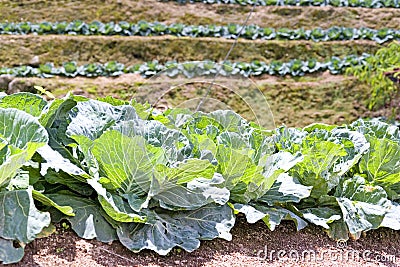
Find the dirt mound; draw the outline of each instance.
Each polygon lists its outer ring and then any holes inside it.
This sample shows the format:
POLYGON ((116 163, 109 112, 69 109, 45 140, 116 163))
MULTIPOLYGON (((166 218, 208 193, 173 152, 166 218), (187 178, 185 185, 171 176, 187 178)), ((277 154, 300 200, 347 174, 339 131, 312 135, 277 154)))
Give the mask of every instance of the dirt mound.
POLYGON ((97 241, 80 239, 71 231, 58 227, 59 233, 46 238, 36 240, 27 246, 25 256, 21 262, 12 266, 197 266, 225 266, 229 267, 256 266, 400 266, 400 232, 387 229, 380 229, 368 232, 358 241, 336 242, 330 239, 321 229, 314 226, 310 226, 298 232, 292 222, 284 222, 274 231, 270 231, 262 221, 251 226, 241 216, 232 231, 233 238, 231 242, 223 240, 203 241, 199 249, 189 253, 179 249, 175 249, 167 256, 160 256, 150 251, 143 251, 137 254, 126 249, 119 243, 105 244, 97 241))

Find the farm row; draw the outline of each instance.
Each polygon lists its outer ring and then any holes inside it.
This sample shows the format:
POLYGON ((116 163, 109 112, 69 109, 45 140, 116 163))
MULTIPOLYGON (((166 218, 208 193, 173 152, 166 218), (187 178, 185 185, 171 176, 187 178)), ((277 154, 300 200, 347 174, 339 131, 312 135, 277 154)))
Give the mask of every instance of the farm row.
POLYGON ((354 7, 377 8, 400 8, 400 3, 395 0, 158 0, 163 2, 174 1, 182 4, 189 3, 195 3, 218 4, 230 4, 249 5, 272 6, 323 6, 346 7, 354 7))
POLYGON ((398 179, 400 152, 400 133, 397 127, 378 120, 358 120, 352 124, 339 126, 322 124, 313 124, 303 128, 289 128, 284 126, 268 131, 254 123, 250 123, 234 112, 220 110, 208 113, 177 109, 161 113, 149 106, 108 97, 97 100, 72 95, 46 103, 41 96, 26 93, 0 97, 0 135, 7 139, 8 143, 1 143, 4 154, 0 178, 0 248, 0 261, 4 263, 18 262, 24 256, 24 246, 39 236, 51 232, 51 224, 67 219, 78 236, 88 239, 96 239, 106 243, 118 240, 126 247, 137 253, 147 248, 165 256, 176 246, 190 252, 200 247, 200 240, 211 240, 215 238, 232 239, 230 232, 235 223, 236 213, 242 213, 250 224, 262 220, 272 232, 283 220, 294 220, 298 231, 311 223, 323 227, 331 238, 343 241, 360 238, 363 232, 382 227, 400 230, 398 179))
POLYGON ((296 76, 301 76, 326 71, 328 70, 331 74, 342 74, 347 68, 366 64, 366 60, 370 57, 367 53, 359 57, 355 56, 348 56, 342 59, 334 57, 325 62, 319 62, 314 59, 306 61, 298 60, 293 60, 289 62, 272 61, 269 65, 263 62, 255 61, 250 63, 242 62, 224 62, 218 63, 210 61, 196 62, 185 62, 181 63, 173 62, 168 62, 165 64, 160 64, 156 61, 133 65, 128 67, 123 64, 113 61, 105 64, 93 63, 79 66, 74 62, 66 62, 60 67, 56 67, 51 63, 43 64, 38 67, 22 66, 11 68, 0 68, 0 74, 8 74, 17 77, 36 77, 47 78, 55 76, 75 77, 79 76, 88 77, 93 77, 104 76, 109 77, 118 76, 127 73, 132 73, 139 74, 145 77, 151 77, 161 72, 170 77, 176 77, 183 74, 186 78, 216 75, 227 76, 240 75, 245 77, 265 75, 266 74, 283 76, 287 75, 296 76))
MULTIPOLYGON (((250 6, 215 4, 217 5, 199 4, 178 5, 173 2, 163 3, 155 0, 143 1, 122 1, 124 2, 98 0, 77 2, 68 0, 64 1, 12 1, 0 0, 0 22, 27 22, 40 23, 46 21, 55 22, 79 20, 89 22, 95 21, 110 22, 126 21, 130 23, 137 23, 142 20, 163 22, 168 24, 179 23, 190 25, 205 25, 212 24, 221 25, 241 23, 250 10, 250 6)), ((297 28, 312 29, 318 26, 325 29, 336 26, 358 28, 365 27, 375 29, 391 28, 396 29, 400 28, 400 10, 391 8, 373 9, 342 7, 287 7, 283 6, 271 7, 257 6, 249 24, 254 24, 264 28, 268 27, 275 28, 297 28)))
MULTIPOLYGON (((316 76, 306 76, 298 78, 278 77, 256 80, 257 86, 267 99, 276 124, 278 125, 283 123, 289 126, 304 126, 317 121, 333 124, 340 124, 353 121, 366 115, 389 116, 392 110, 371 112, 367 110, 367 101, 369 100, 368 87, 355 79, 339 75, 333 76, 324 74, 316 76)), ((78 77, 72 79, 59 77, 49 78, 16 78, 9 84, 7 92, 11 93, 21 91, 38 92, 34 89, 35 85, 41 86, 57 96, 64 96, 70 91, 92 98, 111 96, 126 100, 140 96, 140 92, 143 87, 148 86, 155 88, 162 88, 164 84, 183 83, 187 81, 181 79, 165 80, 161 84, 159 79, 155 80, 148 80, 133 74, 126 74, 121 76, 112 78, 100 77, 95 79, 78 77)), ((233 92, 226 92, 215 86, 210 95, 213 99, 217 99, 250 120, 252 116, 247 104, 233 92)), ((163 108, 178 106, 183 102, 198 98, 198 92, 191 87, 186 90, 175 90, 163 95, 163 108)), ((221 77, 217 80, 217 84, 234 84, 243 80, 221 77)), ((252 103, 252 109, 261 111, 265 103, 252 103)), ((146 99, 152 103, 157 99, 146 99)), ((245 92, 246 88, 240 90, 245 92)))
POLYGON ((116 23, 112 22, 108 23, 104 23, 96 21, 90 23, 86 23, 81 21, 74 21, 72 22, 58 22, 54 23, 44 22, 37 24, 28 22, 14 23, 0 23, 0 34, 16 35, 23 34, 37 34, 42 35, 46 34, 77 35, 103 35, 107 36, 111 35, 130 36, 156 36, 169 35, 181 37, 208 37, 232 39, 242 38, 253 40, 259 39, 266 40, 311 40, 317 42, 322 41, 371 40, 381 44, 388 41, 400 39, 400 30, 386 28, 377 30, 368 28, 360 28, 332 27, 328 29, 315 28, 311 30, 280 28, 282 29, 264 28, 254 25, 245 26, 242 30, 242 25, 236 24, 228 24, 227 26, 213 25, 202 25, 166 24, 157 22, 153 23, 142 21, 136 24, 123 21, 116 23))

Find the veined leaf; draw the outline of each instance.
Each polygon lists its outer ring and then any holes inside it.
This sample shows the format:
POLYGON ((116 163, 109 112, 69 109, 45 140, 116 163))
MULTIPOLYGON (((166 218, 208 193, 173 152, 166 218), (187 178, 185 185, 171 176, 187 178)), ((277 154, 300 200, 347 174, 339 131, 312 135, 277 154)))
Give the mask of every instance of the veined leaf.
POLYGON ((201 158, 205 158, 209 159, 210 163, 214 161, 217 150, 217 146, 218 144, 206 134, 191 134, 187 136, 189 140, 193 146, 192 154, 193 156, 197 156, 201 158))
POLYGON ((47 102, 43 98, 38 95, 26 92, 21 92, 23 93, 18 93, 4 96, 0 97, 0 108, 15 108, 23 111, 35 117, 39 117, 46 106, 47 102))
POLYGON ((98 194, 98 199, 102 207, 106 214, 116 221, 121 222, 138 222, 142 223, 146 221, 146 217, 142 214, 134 211, 128 204, 123 201, 122 197, 118 196, 119 195, 114 195, 106 191, 106 190, 99 182, 94 179, 89 179, 88 182, 98 194))
POLYGON ((346 156, 347 154, 343 146, 329 141, 312 140, 308 140, 303 143, 301 151, 304 157, 303 161, 295 165, 290 171, 291 176, 296 178, 304 185, 313 187, 311 194, 312 197, 317 198, 326 194, 339 183, 339 177, 332 170, 334 166, 339 160, 342 157, 346 156))
MULTIPOLYGON (((212 201, 215 194, 205 193, 214 190, 224 196, 229 195, 229 191, 225 189, 220 189, 213 185, 214 181, 210 181, 208 188, 200 187, 189 187, 184 184, 189 183, 201 178, 210 180, 214 177, 215 167, 207 160, 192 159, 181 162, 174 167, 168 167, 163 164, 163 149, 152 147, 140 136, 128 137, 114 130, 105 133, 98 139, 94 143, 92 151, 100 167, 100 173, 104 176, 98 181, 111 190, 116 190, 123 198, 127 200, 133 210, 138 212, 143 208, 147 208, 148 203, 152 199, 159 201, 161 206, 165 208, 175 208, 191 209, 198 208, 212 201)), ((109 199, 106 195, 105 199, 109 199)))
POLYGON ((219 144, 235 149, 239 149, 247 148, 249 144, 248 143, 241 135, 235 132, 223 132, 217 136, 217 140, 219 144))
POLYGON ((240 212, 245 214, 246 218, 249 223, 254 223, 262 219, 271 231, 275 230, 276 226, 280 224, 282 220, 290 220, 294 221, 298 230, 300 230, 307 226, 307 222, 302 219, 298 216, 292 212, 286 209, 279 207, 272 207, 267 205, 263 205, 258 203, 250 203, 249 205, 239 204, 235 204, 233 205, 236 212, 240 212))
POLYGON ((337 129, 332 129, 330 139, 334 138, 338 140, 336 141, 342 143, 344 148, 346 151, 347 155, 339 160, 339 161, 334 167, 332 171, 340 176, 344 174, 350 170, 354 165, 358 163, 362 156, 369 150, 370 146, 369 142, 367 140, 364 135, 358 132, 354 131, 350 131, 346 129, 337 129))
POLYGON ((70 119, 71 121, 67 128, 66 132, 68 136, 82 135, 88 137, 92 140, 94 140, 101 136, 103 132, 120 121, 124 121, 136 119, 138 118, 134 108, 128 105, 116 106, 104 102, 93 100, 82 102, 78 102, 69 113, 70 119))
POLYGON ((117 239, 116 230, 113 226, 117 225, 114 221, 112 226, 109 221, 113 221, 101 208, 97 202, 77 196, 62 194, 49 194, 47 197, 60 205, 67 205, 71 206, 76 216, 65 216, 61 214, 52 214, 52 221, 59 221, 64 218, 68 220, 71 224, 72 229, 81 237, 87 239, 91 239, 95 238, 100 241, 105 242, 110 242, 117 239))
POLYGON ((156 147, 162 147, 167 158, 171 164, 189 158, 192 148, 190 143, 187 137, 180 131, 168 128, 161 123, 157 121, 147 121, 139 119, 134 119, 136 120, 123 121, 112 127, 112 129, 116 130, 127 136, 132 137, 137 136, 141 136, 150 144, 156 147))
POLYGON ((241 132, 242 129, 248 126, 248 122, 241 117, 241 116, 234 112, 230 110, 217 110, 219 111, 210 112, 208 116, 213 119, 221 125, 223 131, 236 132, 241 132))
POLYGON ((178 163, 176 167, 170 168, 165 169, 161 172, 166 179, 177 184, 182 184, 190 182, 197 178, 204 178, 211 179, 214 175, 216 167, 206 160, 202 160, 194 158, 193 159, 189 159, 178 163))
MULTIPOLYGON (((232 199, 238 198, 239 201, 247 202, 251 200, 244 195, 248 190, 248 185, 253 182, 255 186, 259 186, 266 180, 262 174, 263 168, 262 166, 258 166, 254 164, 248 154, 251 151, 248 149, 236 150, 219 144, 216 157, 218 164, 218 172, 221 173, 225 181, 222 185, 231 191, 232 195, 231 196, 232 199)), ((269 183, 273 184, 273 181, 269 183)))
POLYGON ((384 218, 380 226, 390 228, 396 230, 400 230, 400 207, 399 203, 393 202, 392 202, 387 213, 386 213, 384 218))
POLYGON ((41 164, 41 169, 40 171, 43 176, 47 173, 48 168, 51 168, 58 172, 61 170, 71 175, 78 176, 82 176, 84 180, 85 178, 89 178, 89 175, 79 167, 73 164, 67 159, 62 156, 58 151, 52 149, 49 145, 45 145, 37 150, 37 151, 42 157, 46 162, 41 164))
POLYGON ((295 153, 299 151, 303 140, 307 135, 307 132, 303 131, 299 129, 295 128, 279 127, 281 128, 275 129, 276 133, 274 137, 277 148, 282 151, 288 151, 292 153, 295 153))
POLYGON ((28 161, 29 157, 27 152, 19 149, 15 149, 12 145, 7 148, 4 148, 0 151, 2 158, 0 158, 2 161, 0 167, 0 188, 7 186, 14 176, 17 175, 18 170, 28 161))
POLYGON ((128 137, 114 130, 106 132, 99 138, 94 141, 92 152, 98 163, 100 168, 100 173, 105 179, 101 182, 111 189, 118 189, 122 194, 133 193, 138 195, 142 195, 147 193, 150 187, 153 169, 157 164, 159 159, 158 155, 150 152, 147 147, 148 145, 142 136, 128 137))
POLYGON ((41 124, 45 127, 49 135, 49 141, 48 143, 50 147, 58 152, 66 159, 70 161, 77 166, 81 163, 78 160, 68 146, 75 142, 71 138, 67 136, 66 131, 70 121, 69 117, 69 113, 76 104, 81 101, 88 101, 88 99, 80 96, 76 96, 69 94, 62 99, 56 99, 50 102, 49 103, 46 108, 43 112, 39 120, 41 124))
POLYGON ((67 96, 61 99, 55 99, 48 103, 46 107, 40 117, 39 121, 45 128, 49 128, 53 126, 53 124, 58 124, 55 126, 63 125, 63 127, 59 130, 62 130, 61 134, 65 135, 66 126, 68 125, 67 116, 68 112, 75 106, 78 101, 87 101, 88 99, 81 97, 75 96, 68 94, 67 96), (65 126, 61 123, 61 119, 65 124, 65 126))
POLYGON ((374 119, 366 121, 361 119, 358 120, 349 125, 349 129, 350 128, 363 134, 369 139, 369 135, 370 136, 380 139, 386 138, 391 140, 400 142, 400 132, 399 128, 394 125, 389 124, 381 121, 377 119, 374 119))
POLYGON ((0 192, 0 234, 0 238, 12 240, 16 240, 23 245, 33 241, 43 228, 48 226, 50 223, 50 217, 49 213, 40 211, 35 207, 32 195, 32 187, 25 190, 20 190, 0 192), (24 206, 20 204, 24 202, 24 206))
POLYGON ((363 231, 365 231, 378 228, 381 224, 385 215, 390 210, 390 201, 388 201, 386 193, 384 189, 378 186, 373 186, 366 183, 365 179, 359 176, 356 176, 351 179, 344 180, 343 185, 337 188, 335 195, 337 197, 337 201, 342 211, 344 222, 347 224, 350 234, 357 235, 363 231))
POLYGON ((157 200, 162 208, 173 210, 185 209, 186 210, 193 210, 214 202, 223 205, 229 200, 230 193, 228 189, 217 187, 224 182, 222 176, 216 173, 212 179, 206 178, 202 178, 202 174, 195 171, 193 174, 188 174, 193 177, 186 185, 182 185, 173 180, 169 180, 167 176, 163 173, 159 174, 156 171, 155 176, 152 182, 150 190, 148 194, 147 201, 151 199, 157 200))
POLYGON ((400 182, 400 143, 389 139, 384 138, 383 139, 370 136, 369 139, 371 146, 370 150, 363 156, 359 164, 359 168, 361 173, 365 173, 371 183, 390 187, 391 186, 400 182))
POLYGON ((47 206, 50 206, 55 208, 64 214, 68 216, 75 216, 75 214, 73 211, 72 207, 71 207, 67 205, 63 206, 58 203, 55 202, 47 196, 38 191, 34 190, 32 190, 32 196, 35 200, 39 201, 43 204, 47 206))
MULTIPOLYGON (((92 195, 94 190, 93 189, 87 182, 87 179, 84 179, 84 181, 81 181, 81 179, 77 179, 77 176, 73 176, 65 172, 61 171, 57 172, 50 168, 44 176, 45 182, 49 183, 49 187, 46 191, 47 194, 50 189, 50 193, 52 193, 57 192, 53 190, 53 188, 58 186, 63 185, 67 187, 71 190, 76 193, 78 193, 84 197, 88 197, 92 195)), ((40 176, 40 173, 37 174, 40 176)))
POLYGON ((37 149, 47 143, 48 139, 48 135, 46 131, 39 123, 37 119, 30 115, 22 111, 12 108, 0 108, 0 140, 2 144, 11 145, 17 148, 27 151, 29 158, 35 153, 37 149))
POLYGON ((329 207, 320 207, 316 208, 311 208, 305 209, 300 211, 305 219, 314 224, 317 225, 321 226, 326 229, 330 229, 330 227, 328 224, 334 223, 333 222, 341 219, 340 211, 337 210, 329 207))
POLYGON ((0 108, 0 184, 0 188, 6 185, 10 179, 14 176, 19 168, 33 156, 37 149, 45 145, 48 141, 48 135, 46 131, 39 123, 36 118, 22 111, 11 108, 6 109, 0 108))
POLYGON ((299 183, 299 181, 286 173, 281 173, 278 177, 272 187, 268 190, 266 194, 256 200, 259 202, 263 202, 266 203, 271 206, 272 206, 278 203, 286 203, 291 202, 298 203, 302 199, 309 197, 313 186, 305 186, 299 183))
POLYGON ((155 251, 161 255, 165 255, 173 248, 177 246, 182 248, 190 252, 196 249, 200 246, 200 240, 208 240, 219 237, 227 240, 231 240, 230 229, 233 227, 235 220, 230 207, 226 205, 222 206, 208 205, 196 210, 176 213, 164 212, 157 213, 152 211, 148 216, 152 218, 145 224, 122 224, 117 230, 118 236, 121 243, 129 249, 135 252, 138 252, 144 249, 149 249, 155 251))
POLYGON ((255 200, 261 197, 269 190, 280 174, 288 170, 303 159, 300 155, 294 156, 288 152, 280 152, 269 156, 265 155, 259 162, 258 165, 254 164, 251 158, 251 153, 254 153, 254 150, 245 148, 241 150, 233 149, 219 145, 216 158, 218 161, 218 170, 223 176, 225 180, 224 186, 231 190, 231 199, 240 203, 246 203, 251 200, 255 200))

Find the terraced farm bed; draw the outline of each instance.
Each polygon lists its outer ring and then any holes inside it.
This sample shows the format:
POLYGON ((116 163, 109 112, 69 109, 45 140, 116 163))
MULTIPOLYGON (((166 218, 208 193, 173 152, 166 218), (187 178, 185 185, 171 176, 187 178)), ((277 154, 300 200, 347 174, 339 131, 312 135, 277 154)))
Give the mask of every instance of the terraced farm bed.
MULTIPOLYGON (((16 2, 0 0, 0 21, 10 21, 14 22, 25 21, 39 22, 46 21, 72 21, 77 19, 90 22, 94 20, 105 21, 122 21, 137 22, 141 20, 152 21, 158 21, 167 23, 206 24, 217 24, 240 23, 250 10, 250 6, 216 4, 210 5, 198 3, 194 4, 180 5, 173 2, 165 3, 154 0, 143 1, 123 0, 116 1, 108 0, 98 0, 81 2, 71 0, 63 1, 20 1, 16 2)), ((249 24, 255 24, 262 27, 286 27, 290 28, 301 27, 308 29, 317 27, 328 28, 332 26, 382 28, 400 28, 400 9, 384 8, 375 9, 344 7, 296 7, 290 6, 268 7, 258 6, 249 24)))
MULTIPOLYGON (((265 95, 274 116, 276 125, 285 124, 289 126, 305 126, 315 121, 331 124, 349 123, 367 114, 373 114, 366 109, 365 104, 368 97, 367 87, 359 83, 356 79, 326 73, 322 76, 291 79, 269 76, 265 76, 255 79, 257 86, 265 95)), ((82 94, 93 98, 102 97, 109 95, 127 100, 138 96, 136 91, 145 84, 153 83, 138 75, 129 74, 114 78, 99 77, 94 79, 90 78, 51 78, 47 79, 35 78, 17 78, 15 87, 32 88, 34 84, 42 86, 54 94, 60 97, 71 91, 77 94, 82 94)), ((191 89, 179 92, 173 91, 163 97, 163 105, 173 107, 196 96, 196 90, 191 89)), ((246 117, 247 107, 243 107, 242 103, 225 92, 219 99, 246 117)), ((390 111, 382 110, 378 115, 390 115, 390 111)), ((219 93, 216 87, 211 97, 217 97, 219 93)), ((256 110, 261 107, 252 107, 256 110)), ((217 84, 222 78, 216 80, 217 84)), ((154 99, 148 99, 151 103, 154 99)), ((154 87, 159 86, 155 83, 154 87)))
MULTIPOLYGON (((149 59, 163 62, 174 60, 181 62, 188 61, 207 60, 222 61, 234 40, 210 38, 181 38, 169 36, 153 37, 121 37, 89 36, 62 36, 58 35, 46 36, 14 36, 2 35, 0 39, 2 46, 0 53, 0 65, 5 66, 15 66, 29 64, 34 56, 39 56, 40 63, 52 62, 58 65, 68 61, 75 61, 79 64, 99 62, 103 63, 114 60, 126 64, 132 64, 149 61, 149 59)), ((230 60, 246 62, 257 60, 268 62, 274 60, 287 61, 291 59, 307 60, 313 58, 321 61, 333 56, 358 55, 365 53, 373 54, 382 46, 372 41, 338 41, 328 42, 292 41, 240 40, 230 56, 230 60)))

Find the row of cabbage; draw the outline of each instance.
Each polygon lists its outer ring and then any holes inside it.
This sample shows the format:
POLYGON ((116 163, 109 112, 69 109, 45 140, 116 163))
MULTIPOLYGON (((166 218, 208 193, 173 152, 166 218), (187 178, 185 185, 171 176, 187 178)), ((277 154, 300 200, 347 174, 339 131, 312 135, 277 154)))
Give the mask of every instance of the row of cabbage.
POLYGON ((232 4, 247 5, 270 6, 323 6, 346 7, 353 7, 376 8, 400 8, 400 2, 397 0, 158 0, 161 2, 176 2, 181 4, 192 3, 219 4, 232 4))
POLYGON ((272 230, 284 220, 294 220, 299 231, 311 223, 325 229, 330 237, 337 239, 359 238, 363 232, 382 227, 400 230, 400 133, 398 127, 376 120, 367 121, 361 120, 342 126, 313 124, 302 129, 281 127, 269 131, 229 110, 219 110, 208 113, 177 109, 160 113, 147 104, 139 104, 134 100, 128 102, 108 97, 97 100, 91 100, 81 96, 68 95, 64 98, 47 102, 37 95, 21 93, 0 97, 0 210, 0 262, 9 263, 20 261, 24 254, 24 246, 38 237, 50 233, 52 224, 66 219, 79 237, 110 243, 117 240, 135 253, 148 248, 164 256, 176 246, 191 252, 200 246, 200 241, 220 238, 231 240, 231 230, 235 223, 236 213, 243 213, 250 224, 262 220, 272 230))
POLYGON ((301 76, 325 71, 329 70, 331 74, 341 74, 349 67, 365 65, 370 55, 364 54, 360 56, 351 55, 344 58, 334 57, 325 62, 319 62, 315 59, 311 59, 307 61, 297 60, 292 60, 288 62, 273 61, 269 63, 258 61, 254 61, 250 63, 240 62, 228 62, 218 63, 210 61, 199 61, 179 63, 175 62, 169 62, 162 64, 156 61, 133 65, 128 67, 123 64, 114 61, 103 64, 99 63, 92 63, 79 66, 76 62, 69 62, 65 63, 60 67, 55 67, 53 63, 49 63, 43 64, 38 67, 25 66, 13 67, 9 68, 5 67, 0 67, 0 74, 7 74, 19 77, 34 77, 49 78, 54 76, 75 77, 79 76, 86 77, 96 77, 101 76, 112 77, 121 75, 125 73, 130 73, 139 74, 145 77, 150 77, 160 72, 171 77, 175 77, 179 75, 183 75, 188 78, 218 74, 224 76, 241 75, 246 77, 264 75, 264 74, 286 76, 284 75, 301 76))
POLYGON ((0 34, 57 34, 80 35, 111 35, 134 36, 150 36, 171 35, 181 37, 213 37, 220 38, 235 39, 240 35, 241 38, 256 40, 254 39, 271 40, 275 39, 282 40, 311 40, 316 42, 321 41, 356 40, 371 40, 380 43, 392 40, 400 40, 400 30, 384 28, 380 29, 362 28, 332 27, 328 29, 317 28, 313 29, 292 29, 284 28, 276 29, 267 27, 265 28, 254 25, 248 25, 244 28, 240 25, 236 24, 220 25, 187 25, 180 23, 167 24, 158 22, 151 22, 141 21, 137 23, 130 23, 125 21, 104 23, 97 21, 88 23, 79 20, 70 22, 44 22, 40 23, 22 22, 16 23, 10 22, 0 23, 0 34))

